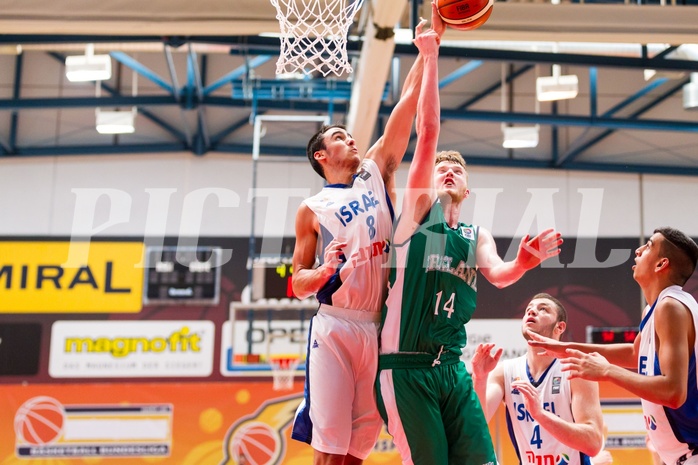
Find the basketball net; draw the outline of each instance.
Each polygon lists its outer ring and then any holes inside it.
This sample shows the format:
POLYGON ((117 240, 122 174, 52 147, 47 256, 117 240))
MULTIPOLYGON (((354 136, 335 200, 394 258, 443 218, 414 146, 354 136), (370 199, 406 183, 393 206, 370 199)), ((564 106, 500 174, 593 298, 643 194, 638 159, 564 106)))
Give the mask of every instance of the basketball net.
POLYGON ((283 356, 271 356, 269 360, 273 377, 273 390, 277 391, 292 390, 294 381, 295 372, 300 360, 299 355, 285 355, 283 356))
POLYGON ((277 62, 276 74, 293 73, 299 71, 309 74, 316 69, 325 76, 332 72, 338 76, 345 72, 350 73, 354 70, 349 63, 346 50, 348 30, 356 13, 361 7, 364 0, 270 0, 277 11, 277 18, 280 24, 281 38, 280 56, 277 62))

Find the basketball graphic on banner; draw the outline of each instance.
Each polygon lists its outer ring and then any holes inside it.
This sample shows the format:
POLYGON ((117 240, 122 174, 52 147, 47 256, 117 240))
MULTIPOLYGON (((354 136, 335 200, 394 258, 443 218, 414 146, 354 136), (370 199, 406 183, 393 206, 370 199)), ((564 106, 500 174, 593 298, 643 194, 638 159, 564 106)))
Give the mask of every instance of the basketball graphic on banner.
POLYGON ((45 396, 41 396, 30 399, 20 406, 15 415, 14 424, 15 432, 18 438, 29 444, 36 445, 50 444, 56 440, 61 436, 65 419, 63 406, 56 400, 50 397, 45 396))
POLYGON ((243 425, 236 431, 234 436, 231 441, 231 451, 234 461, 239 465, 270 465, 275 463, 279 457, 281 447, 277 432, 272 429, 268 424, 260 422, 252 422, 243 425))

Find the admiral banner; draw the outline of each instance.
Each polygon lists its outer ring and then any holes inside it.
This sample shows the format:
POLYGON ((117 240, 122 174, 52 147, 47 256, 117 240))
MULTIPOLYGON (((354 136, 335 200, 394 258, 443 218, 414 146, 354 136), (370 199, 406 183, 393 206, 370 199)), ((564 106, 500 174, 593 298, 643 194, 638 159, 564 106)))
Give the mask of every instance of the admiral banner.
POLYGON ((0 313, 96 313, 139 312, 142 307, 143 267, 144 244, 132 242, 0 242, 0 313))

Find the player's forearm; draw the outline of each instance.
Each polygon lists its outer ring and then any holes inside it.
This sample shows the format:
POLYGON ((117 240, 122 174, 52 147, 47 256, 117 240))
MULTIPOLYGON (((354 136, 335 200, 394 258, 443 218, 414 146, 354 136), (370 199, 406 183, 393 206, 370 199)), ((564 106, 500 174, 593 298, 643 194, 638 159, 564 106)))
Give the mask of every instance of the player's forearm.
POLYGON ((415 151, 415 155, 419 154, 419 162, 426 163, 427 167, 433 165, 437 146, 440 128, 440 100, 438 90, 438 53, 433 53, 424 57, 424 76, 422 80, 422 84, 421 97, 418 104, 417 132, 418 136, 417 146, 415 151))
POLYGON ((482 272, 491 284, 500 289, 508 286, 516 282, 524 275, 527 270, 519 265, 514 260, 509 262, 504 262, 498 265, 493 266, 487 269, 482 269, 482 272))
POLYGON ((591 457, 595 456, 603 448, 603 436, 601 432, 591 424, 581 423, 574 423, 563 420, 553 413, 546 411, 542 411, 538 414, 536 419, 541 427, 551 434, 555 439, 573 449, 581 452, 591 457))
POLYGON ((488 423, 489 422, 494 412, 490 412, 487 403, 487 398, 486 394, 487 390, 487 374, 481 375, 477 375, 473 372, 472 379, 473 383, 473 387, 480 402, 485 417, 488 423))
POLYGON ((608 344, 594 344, 569 342, 571 343, 565 343, 565 347, 571 349, 580 351, 588 354, 595 352, 600 354, 610 363, 619 367, 637 369, 637 356, 635 353, 633 344, 622 343, 608 344))
POLYGON ((304 299, 316 294, 335 272, 336 271, 324 265, 321 265, 314 269, 302 269, 295 272, 292 277, 292 285, 294 294, 300 299, 304 299))
POLYGON ((603 379, 611 382, 625 389, 641 398, 650 402, 662 405, 669 408, 675 409, 681 406, 686 400, 687 394, 685 381, 680 379, 672 379, 665 375, 647 376, 631 371, 621 367, 611 365, 603 379))

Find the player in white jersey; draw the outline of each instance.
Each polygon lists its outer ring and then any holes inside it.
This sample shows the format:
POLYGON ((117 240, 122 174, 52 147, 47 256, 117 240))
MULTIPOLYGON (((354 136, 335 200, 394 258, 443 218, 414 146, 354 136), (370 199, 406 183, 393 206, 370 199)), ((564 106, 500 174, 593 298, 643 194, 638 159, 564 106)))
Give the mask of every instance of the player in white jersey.
MULTIPOLYGON (((324 126, 309 140, 307 154, 312 166, 328 183, 322 191, 302 203, 296 217, 296 242, 293 259, 293 291, 300 299, 316 294, 321 306, 310 324, 308 347, 305 397, 296 414, 292 437, 310 444, 314 449, 314 464, 360 464, 369 455, 377 440, 382 424, 376 405, 374 385, 378 359, 378 328, 381 310, 387 290, 387 263, 394 216, 394 174, 407 148, 419 96, 424 65, 421 53, 406 78, 401 98, 388 120, 383 136, 362 156, 349 132, 342 125, 324 126)), ((446 26, 432 17, 432 22, 441 36, 446 26)), ((421 35, 425 20, 417 26, 416 34, 421 35)))
MULTIPOLYGON (((488 422, 502 401, 505 405, 508 430, 521 464, 549 465, 590 465, 590 459, 601 450, 603 443, 602 427, 603 423, 597 383, 579 379, 570 380, 567 373, 562 371, 560 362, 552 356, 538 354, 538 350, 529 348, 525 356, 499 362, 502 352, 501 347, 492 353, 495 344, 479 344, 472 360, 474 386, 488 422)), ((561 303, 549 294, 542 293, 534 296, 526 308, 522 323, 522 334, 528 339, 528 331, 558 340, 565 331, 567 323, 566 311, 561 303)))
POLYGON ((681 288, 693 274, 698 260, 698 245, 685 234, 674 228, 657 228, 646 244, 637 249, 633 269, 633 277, 640 286, 647 303, 638 335, 633 344, 612 344, 608 345, 561 343, 533 335, 529 344, 561 358, 563 368, 574 379, 579 378, 610 381, 641 397, 646 428, 651 442, 666 465, 698 464, 698 380, 696 370, 698 319, 698 305, 693 297, 681 288), (624 368, 637 369, 635 373, 624 368))

